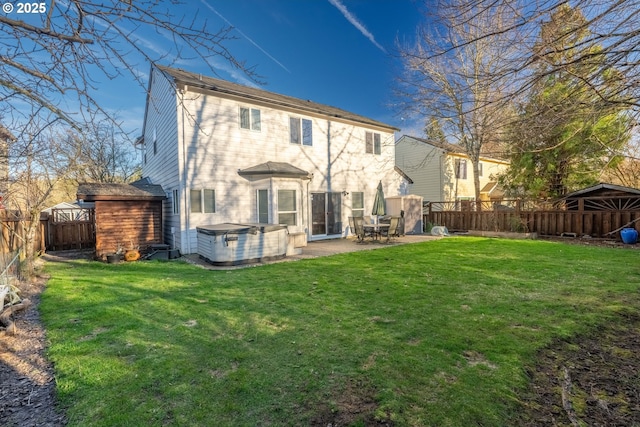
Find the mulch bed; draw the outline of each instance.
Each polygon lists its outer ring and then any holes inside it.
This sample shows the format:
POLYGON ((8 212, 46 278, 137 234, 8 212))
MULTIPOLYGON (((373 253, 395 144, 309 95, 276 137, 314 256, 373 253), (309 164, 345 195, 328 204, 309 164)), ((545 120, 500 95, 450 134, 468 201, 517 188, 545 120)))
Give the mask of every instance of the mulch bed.
POLYGON ((46 278, 38 277, 31 282, 21 284, 21 297, 31 299, 32 305, 15 315, 13 320, 16 327, 16 334, 12 335, 0 330, 0 425, 8 427, 54 427, 66 425, 66 418, 56 407, 56 391, 52 364, 45 358, 46 340, 45 332, 40 321, 38 310, 39 297, 46 284, 46 278))

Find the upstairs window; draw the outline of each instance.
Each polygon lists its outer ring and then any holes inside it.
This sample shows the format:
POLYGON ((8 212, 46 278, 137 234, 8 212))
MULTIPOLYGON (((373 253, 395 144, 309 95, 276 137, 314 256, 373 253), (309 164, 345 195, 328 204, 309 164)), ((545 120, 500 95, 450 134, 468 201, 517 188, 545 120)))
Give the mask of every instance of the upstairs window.
POLYGON ((463 159, 455 159, 455 177, 458 179, 467 179, 467 161, 463 159))
POLYGON ((312 146, 312 121, 307 119, 302 119, 295 117, 290 117, 290 143, 295 144, 301 144, 307 146, 312 146))
POLYGON ((381 153, 381 137, 379 133, 365 132, 365 149, 366 153, 380 155, 381 153))
POLYGON ((259 109, 240 107, 240 127, 243 129, 247 129, 257 131, 261 131, 261 113, 259 109))

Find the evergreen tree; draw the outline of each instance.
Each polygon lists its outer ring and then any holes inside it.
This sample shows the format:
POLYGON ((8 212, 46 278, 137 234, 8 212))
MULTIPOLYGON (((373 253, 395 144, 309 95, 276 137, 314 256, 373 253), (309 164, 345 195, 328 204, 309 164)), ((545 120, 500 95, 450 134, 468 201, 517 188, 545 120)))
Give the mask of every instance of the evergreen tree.
POLYGON ((533 197, 554 198, 596 182, 604 169, 615 164, 618 152, 630 139, 630 118, 621 103, 615 102, 616 94, 620 95, 624 77, 615 70, 603 68, 604 57, 601 46, 585 41, 590 39, 586 20, 581 12, 565 4, 555 11, 548 22, 542 24, 538 41, 533 52, 534 58, 539 58, 533 71, 538 77, 516 120, 511 128, 510 167, 506 175, 501 178, 502 184, 512 192, 533 197), (593 73, 602 69, 597 80, 593 80, 593 73))

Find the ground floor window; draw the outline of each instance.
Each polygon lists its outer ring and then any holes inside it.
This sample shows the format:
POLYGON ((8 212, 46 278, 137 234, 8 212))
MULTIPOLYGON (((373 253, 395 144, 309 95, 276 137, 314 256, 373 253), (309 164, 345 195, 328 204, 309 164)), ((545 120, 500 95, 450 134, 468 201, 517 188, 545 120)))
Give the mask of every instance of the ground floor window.
POLYGON ((190 203, 191 209, 189 210, 193 213, 215 213, 215 191, 211 189, 204 189, 200 190, 192 189, 190 192, 190 203))
POLYGON ((291 226, 297 225, 297 215, 296 190, 278 190, 278 223, 280 224, 293 225, 291 226))
POLYGON ((364 192, 351 192, 352 204, 352 217, 364 217, 364 192))
POLYGON ((257 192, 257 196, 258 222, 261 223, 265 223, 265 224, 269 223, 268 202, 268 190, 264 189, 258 189, 257 192))

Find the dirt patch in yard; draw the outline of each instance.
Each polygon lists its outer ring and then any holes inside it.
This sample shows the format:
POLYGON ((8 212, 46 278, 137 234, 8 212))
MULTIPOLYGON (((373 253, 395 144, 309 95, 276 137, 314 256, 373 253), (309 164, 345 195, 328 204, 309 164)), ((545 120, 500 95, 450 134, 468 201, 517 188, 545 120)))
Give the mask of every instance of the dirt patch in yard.
POLYGON ((625 426, 640 425, 640 315, 622 316, 615 321, 601 327, 591 333, 578 336, 569 341, 559 341, 540 352, 537 366, 529 372, 531 383, 527 393, 520 397, 524 410, 514 425, 523 426, 625 426))

